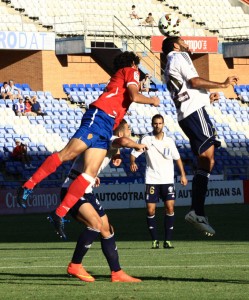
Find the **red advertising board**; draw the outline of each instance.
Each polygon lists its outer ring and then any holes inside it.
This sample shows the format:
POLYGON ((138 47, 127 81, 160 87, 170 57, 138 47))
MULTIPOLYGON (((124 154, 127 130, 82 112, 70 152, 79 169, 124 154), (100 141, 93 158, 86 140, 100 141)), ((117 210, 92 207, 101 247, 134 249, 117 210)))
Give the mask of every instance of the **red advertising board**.
MULTIPOLYGON (((188 45, 192 53, 217 53, 218 51, 218 41, 217 37, 189 37, 182 36, 184 37, 181 37, 188 45)), ((161 36, 152 36, 151 39, 151 50, 154 52, 162 52, 161 47, 162 49, 162 41, 167 37, 161 36)))

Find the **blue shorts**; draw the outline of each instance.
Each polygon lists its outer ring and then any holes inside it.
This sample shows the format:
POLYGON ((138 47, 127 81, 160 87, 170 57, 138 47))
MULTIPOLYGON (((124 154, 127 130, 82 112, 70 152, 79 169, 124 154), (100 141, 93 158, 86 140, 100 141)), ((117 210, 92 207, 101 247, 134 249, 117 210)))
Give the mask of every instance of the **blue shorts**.
POLYGON ((179 121, 179 125, 183 131, 189 139, 192 151, 195 155, 199 155, 204 152, 208 149, 213 145, 216 147, 220 147, 221 143, 217 139, 217 134, 215 129, 204 107, 202 107, 184 119, 179 121))
POLYGON ((145 190, 146 198, 146 203, 158 203, 160 198, 164 201, 173 200, 175 200, 175 188, 174 184, 146 184, 146 192, 145 190))
MULTIPOLYGON (((87 194, 86 194, 77 201, 77 202, 69 211, 71 215, 74 219, 76 219, 80 206, 86 203, 90 203, 94 208, 100 217, 102 217, 106 214, 105 213, 104 209, 96 197, 93 193, 89 193, 87 194)), ((60 198, 61 196, 61 201, 65 196, 67 192, 67 188, 62 188, 60 198)))
POLYGON ((99 109, 92 107, 91 106, 84 114, 82 118, 81 124, 79 128, 75 133, 72 138, 76 138, 82 140, 89 148, 93 148, 108 149, 110 144, 110 139, 113 134, 113 128, 115 119, 111 117, 106 113, 99 109))

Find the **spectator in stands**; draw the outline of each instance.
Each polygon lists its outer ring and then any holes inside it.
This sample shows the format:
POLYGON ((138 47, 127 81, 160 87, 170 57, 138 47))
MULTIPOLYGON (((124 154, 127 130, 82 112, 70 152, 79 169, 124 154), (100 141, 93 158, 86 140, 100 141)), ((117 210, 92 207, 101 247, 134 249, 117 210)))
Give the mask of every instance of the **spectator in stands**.
POLYGON ((9 99, 13 100, 13 94, 11 93, 11 89, 7 82, 3 82, 3 86, 1 88, 1 97, 4 99, 9 99))
POLYGON ((101 94, 98 99, 91 103, 90 107, 84 114, 79 128, 69 142, 61 151, 54 153, 48 157, 32 176, 32 177, 23 184, 18 190, 17 199, 18 203, 22 203, 26 201, 36 185, 55 171, 62 163, 74 159, 84 151, 84 173, 77 176, 70 186, 66 195, 62 202, 53 214, 53 221, 57 231, 63 233, 63 223, 62 218, 66 215, 68 211, 84 194, 88 190, 93 186, 98 171, 106 155, 113 130, 118 126, 132 103, 143 104, 149 104, 155 106, 159 106, 160 102, 159 98, 155 96, 147 97, 141 94, 139 91, 140 84, 138 67, 140 63, 140 58, 133 52, 124 51, 115 57, 113 67, 114 73, 106 87, 106 91, 101 94))
POLYGON ((25 114, 25 104, 22 97, 21 97, 15 105, 14 109, 17 116, 24 116, 25 114))
POLYGON ((221 143, 218 141, 214 127, 204 107, 214 101, 219 99, 219 93, 214 93, 208 94, 206 89, 226 88, 232 85, 238 84, 238 76, 230 76, 223 82, 217 82, 211 81, 201 78, 198 74, 188 53, 189 51, 188 45, 179 36, 172 36, 163 40, 162 46, 162 50, 167 59, 165 71, 165 80, 168 89, 175 104, 177 112, 178 122, 181 128, 189 139, 192 151, 196 155, 197 161, 197 168, 192 183, 192 203, 190 212, 185 217, 186 221, 194 225, 194 227, 209 237, 215 234, 215 230, 211 227, 205 214, 204 207, 210 174, 214 165, 214 158, 215 148, 220 146, 221 143))
POLYGON ((139 17, 136 11, 136 6, 134 5, 132 5, 132 9, 130 13, 130 17, 131 19, 136 21, 136 25, 139 25, 139 21, 138 20, 143 18, 139 17))
POLYGON ((25 99, 24 103, 25 105, 25 111, 24 115, 27 116, 35 116, 38 115, 34 112, 32 112, 32 104, 31 100, 29 96, 26 96, 25 99))
POLYGON ((14 84, 14 81, 13 80, 9 80, 10 91, 13 97, 13 99, 15 98, 19 98, 17 99, 21 98, 21 90, 17 88, 14 84), (15 90, 17 93, 18 94, 15 94, 15 90))
POLYGON ((141 23, 142 25, 153 26, 157 25, 152 15, 152 13, 148 13, 148 15, 142 23, 141 23))
POLYGON ((145 75, 145 78, 141 81, 140 86, 141 91, 144 92, 149 92, 151 87, 151 77, 147 72, 145 75))
POLYGON ((37 97, 35 94, 30 100, 30 101, 32 105, 31 111, 35 113, 35 114, 39 116, 43 116, 47 114, 46 113, 42 111, 40 103, 37 101, 37 97))
MULTIPOLYGON (((141 280, 130 276, 123 271, 120 266, 118 252, 115 241, 114 229, 110 223, 102 205, 99 202, 93 192, 89 191, 84 197, 80 198, 74 206, 70 209, 70 213, 77 221, 86 225, 87 226, 81 233, 78 239, 72 259, 68 266, 67 271, 70 275, 77 277, 82 281, 91 282, 95 281, 94 277, 87 272, 82 265, 82 263, 91 245, 100 234, 101 236, 101 245, 102 251, 106 258, 110 268, 112 282, 140 282, 141 280)), ((101 166, 101 170, 107 166, 111 160, 115 166, 120 166, 121 161, 117 155, 119 151, 118 147, 135 147, 140 146, 129 138, 131 133, 130 127, 124 119, 115 130, 111 146, 101 166)), ((83 164, 84 158, 84 154, 80 154, 74 162, 62 186, 61 193, 61 199, 62 201, 70 185, 73 181, 76 174, 82 173, 84 168, 83 164)), ((96 181, 96 186, 99 186, 99 177, 96 181)))
MULTIPOLYGON (((159 201, 159 197, 163 200, 165 209, 164 214, 164 242, 163 247, 167 249, 174 248, 171 243, 172 239, 174 220, 175 185, 174 184, 174 165, 173 160, 175 160, 179 169, 181 176, 181 184, 186 186, 188 182, 185 173, 182 161, 180 155, 172 138, 166 136, 163 131, 164 125, 164 119, 162 115, 158 114, 153 116, 152 121, 153 132, 146 134, 141 138, 141 142, 147 146, 148 150, 145 150, 146 164, 145 178, 146 192, 147 224, 152 240, 152 249, 159 249, 159 243, 156 220, 156 205, 159 201)), ((130 168, 132 172, 136 172, 139 169, 135 162, 136 158, 143 153, 132 150, 130 157, 130 168)))
POLYGON ((31 165, 31 160, 27 153, 27 146, 24 144, 18 139, 16 139, 15 142, 16 146, 15 146, 11 155, 12 159, 16 161, 21 161, 24 165, 26 169, 30 169, 35 167, 31 165))

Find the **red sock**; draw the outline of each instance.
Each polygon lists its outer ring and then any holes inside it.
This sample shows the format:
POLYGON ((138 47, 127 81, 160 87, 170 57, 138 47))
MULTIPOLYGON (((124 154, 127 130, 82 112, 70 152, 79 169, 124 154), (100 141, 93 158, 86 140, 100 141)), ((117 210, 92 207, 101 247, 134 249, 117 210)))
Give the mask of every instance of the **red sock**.
MULTIPOLYGON (((89 181, 85 179, 82 175, 79 175, 72 183, 70 186, 66 195, 59 206, 56 210, 56 214, 61 217, 64 217, 67 213, 76 203, 84 194, 86 189, 89 186, 91 178, 89 175, 89 181)), ((94 180, 93 177, 92 180, 94 180)))
POLYGON ((62 163, 60 159, 59 158, 58 153, 53 153, 55 154, 50 155, 42 164, 32 176, 23 186, 24 187, 29 189, 33 189, 35 185, 42 181, 43 179, 47 177, 55 171, 62 163))

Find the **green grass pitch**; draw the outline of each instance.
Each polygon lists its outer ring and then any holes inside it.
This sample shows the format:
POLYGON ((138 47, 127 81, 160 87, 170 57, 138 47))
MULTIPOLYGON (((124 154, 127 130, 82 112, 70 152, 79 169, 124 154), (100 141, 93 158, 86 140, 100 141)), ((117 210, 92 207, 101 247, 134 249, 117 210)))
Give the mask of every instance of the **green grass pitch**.
MULTIPOLYGON (((99 240, 94 242, 83 262, 84 267, 97 279, 94 283, 85 283, 75 278, 69 278, 66 273, 67 265, 70 261, 78 234, 84 227, 74 221, 66 224, 66 231, 69 237, 67 242, 60 241, 53 231, 52 225, 47 222, 45 214, 10 216, 0 216, 0 299, 79 299, 83 300, 92 299, 193 299, 249 299, 249 205, 236 204, 232 205, 213 205, 206 208, 210 221, 217 233, 214 237, 204 237, 183 220, 188 207, 175 207, 176 218, 173 243, 176 249, 168 250, 162 249, 162 241, 160 249, 152 250, 149 235, 147 231, 145 215, 145 209, 115 210, 106 211, 115 229, 115 233, 122 268, 129 274, 143 279, 142 283, 110 283, 110 271, 101 250, 99 240)), ((159 233, 163 241, 163 212, 161 208, 157 210, 159 233)))

